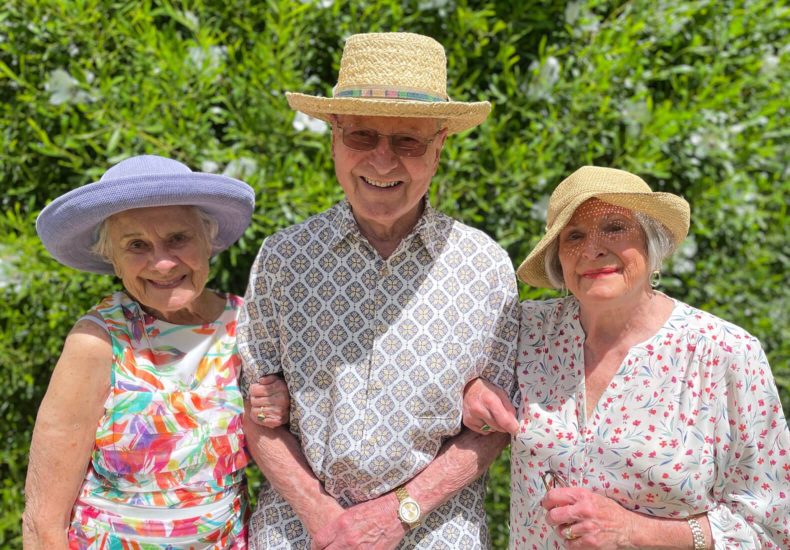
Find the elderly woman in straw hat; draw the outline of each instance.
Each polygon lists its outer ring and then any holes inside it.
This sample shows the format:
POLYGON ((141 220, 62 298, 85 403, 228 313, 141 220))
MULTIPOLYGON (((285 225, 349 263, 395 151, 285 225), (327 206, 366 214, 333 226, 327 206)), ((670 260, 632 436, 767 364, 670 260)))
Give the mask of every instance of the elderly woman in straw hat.
POLYGON ((511 510, 511 548, 789 548, 790 478, 788 467, 790 436, 768 363, 757 339, 738 327, 657 291, 662 261, 685 239, 689 225, 689 205, 673 194, 653 192, 638 176, 615 169, 585 166, 559 184, 550 199, 546 234, 518 269, 519 278, 532 286, 568 289, 570 297, 522 304, 517 373, 520 395, 516 402, 517 421, 502 392, 479 380, 467 387, 467 425, 478 430, 483 426, 512 433, 511 510))
POLYGON ((332 151, 337 179, 345 194, 345 200, 308 220, 269 237, 262 246, 252 270, 239 328, 239 347, 243 360, 243 380, 282 371, 292 399, 290 429, 269 430, 245 423, 251 452, 266 476, 250 526, 250 537, 258 548, 487 548, 489 541, 484 509, 485 481, 481 476, 509 439, 504 433, 487 439, 461 426, 462 391, 468 380, 481 376, 508 387, 512 382, 517 329, 517 295, 512 265, 506 253, 491 238, 432 209, 426 197, 447 136, 476 126, 486 118, 490 104, 449 101, 446 90, 446 61, 443 46, 429 37, 406 33, 375 33, 350 36, 343 51, 338 82, 332 97, 287 94, 291 107, 332 124, 332 151))
MULTIPOLYGON (((105 274, 116 273, 125 288, 103 299, 86 315, 79 319, 69 334, 38 413, 30 452, 24 520, 24 546, 31 549, 140 548, 245 548, 247 505, 244 469, 248 461, 242 429, 243 404, 237 381, 240 366, 235 333, 241 298, 206 288, 210 257, 235 243, 250 222, 255 196, 249 185, 228 177, 194 172, 180 162, 156 156, 137 156, 109 168, 99 182, 75 189, 51 202, 40 214, 36 227, 45 246, 58 261, 76 269, 105 274)), ((269 420, 277 425, 284 410, 272 407, 269 420)))

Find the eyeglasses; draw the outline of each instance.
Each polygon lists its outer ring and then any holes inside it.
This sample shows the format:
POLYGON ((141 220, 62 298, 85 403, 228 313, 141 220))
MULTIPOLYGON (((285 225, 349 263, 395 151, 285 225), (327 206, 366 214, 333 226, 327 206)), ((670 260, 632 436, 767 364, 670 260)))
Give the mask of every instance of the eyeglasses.
POLYGON ((541 479, 547 491, 554 488, 563 488, 571 486, 568 481, 561 473, 550 470, 542 473, 541 479))
POLYGON ((358 151, 369 151, 375 149, 378 145, 380 138, 384 137, 388 138, 390 148, 396 155, 404 157, 419 157, 425 154, 428 145, 434 141, 436 137, 442 130, 438 131, 427 139, 417 135, 396 133, 397 134, 382 134, 372 129, 359 127, 345 128, 336 123, 334 125, 340 130, 343 144, 350 149, 358 151))

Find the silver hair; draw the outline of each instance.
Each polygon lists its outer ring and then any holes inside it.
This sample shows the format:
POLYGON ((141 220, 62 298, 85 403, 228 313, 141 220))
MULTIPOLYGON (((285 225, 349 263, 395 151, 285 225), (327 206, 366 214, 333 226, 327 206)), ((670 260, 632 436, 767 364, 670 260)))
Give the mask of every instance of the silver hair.
MULTIPOLYGON (((106 261, 112 263, 113 254, 112 245, 109 235, 107 220, 105 218, 99 225, 97 229, 97 237, 96 241, 91 247, 91 252, 106 261)), ((214 217, 197 206, 187 205, 188 208, 193 210, 203 224, 204 231, 201 236, 208 245, 212 251, 215 245, 215 241, 219 228, 218 223, 214 217)))
MULTIPOLYGON (((642 212, 636 211, 634 215, 644 234, 647 248, 647 261, 650 272, 659 271, 664 260, 674 252, 675 246, 671 232, 661 223, 652 217, 642 212)), ((561 264, 559 258, 559 239, 555 238, 547 248, 544 257, 544 265, 547 277, 553 288, 562 290, 565 286, 561 264)))

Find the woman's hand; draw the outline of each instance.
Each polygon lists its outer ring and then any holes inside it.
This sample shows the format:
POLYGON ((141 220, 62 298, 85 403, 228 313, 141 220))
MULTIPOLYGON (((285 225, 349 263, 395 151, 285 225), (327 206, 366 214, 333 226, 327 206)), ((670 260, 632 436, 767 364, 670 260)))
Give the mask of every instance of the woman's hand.
POLYGON ((507 395, 501 388, 481 378, 477 378, 469 382, 464 390, 463 409, 463 424, 473 431, 484 435, 494 432, 500 432, 514 434, 518 433, 519 423, 516 417, 516 412, 507 395))
MULTIPOLYGON (((693 540, 688 522, 684 519, 654 517, 627 510, 611 499, 580 487, 563 487, 549 490, 541 503, 546 510, 546 522, 553 527, 559 537, 565 541, 565 548, 575 549, 580 548, 606 549, 627 548, 680 548, 686 550, 693 547, 693 540)), ((696 516, 706 540, 708 548, 713 548, 713 534, 706 514, 696 516)))
POLYGON ((287 386, 283 379, 277 375, 270 375, 260 378, 257 383, 250 384, 249 393, 249 398, 252 414, 250 418, 255 423, 268 428, 274 428, 289 423, 290 398, 287 386))
MULTIPOLYGON (((547 522, 565 542, 565 547, 569 549, 600 549, 649 548, 654 547, 687 549, 693 547, 693 540, 690 528, 686 519, 660 518, 629 511, 610 498, 579 487, 550 488, 541 504, 547 511, 546 518, 547 522)), ((696 516, 704 533, 708 548, 712 548, 712 533, 706 514, 696 516)))
POLYGON ((579 487, 549 489, 541 504, 547 511, 547 523, 552 526, 560 537, 565 540, 567 548, 618 549, 635 547, 633 536, 636 525, 641 522, 643 516, 627 510, 611 499, 579 487))

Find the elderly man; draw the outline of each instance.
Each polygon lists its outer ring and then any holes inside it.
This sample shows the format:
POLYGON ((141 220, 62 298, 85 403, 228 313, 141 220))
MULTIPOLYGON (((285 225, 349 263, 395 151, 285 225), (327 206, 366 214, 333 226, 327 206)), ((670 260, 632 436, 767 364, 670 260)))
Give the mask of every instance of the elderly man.
POLYGON ((508 441, 507 433, 486 437, 461 427, 462 395, 465 383, 480 376, 507 388, 512 385, 517 327, 517 297, 513 268, 505 252, 491 238, 432 209, 426 197, 447 135, 474 127, 483 121, 491 108, 487 102, 467 103, 449 101, 446 92, 446 60, 442 46, 429 37, 405 33, 358 34, 349 38, 343 52, 338 82, 331 99, 288 93, 290 107, 331 123, 335 173, 347 199, 319 215, 265 239, 253 267, 238 336, 243 363, 243 388, 262 375, 283 372, 292 400, 290 428, 265 428, 251 421, 250 414, 263 421, 265 410, 252 410, 248 399, 245 426, 250 451, 266 477, 250 527, 250 545, 259 548, 488 548, 489 544, 484 508, 485 479, 481 476, 508 441))

